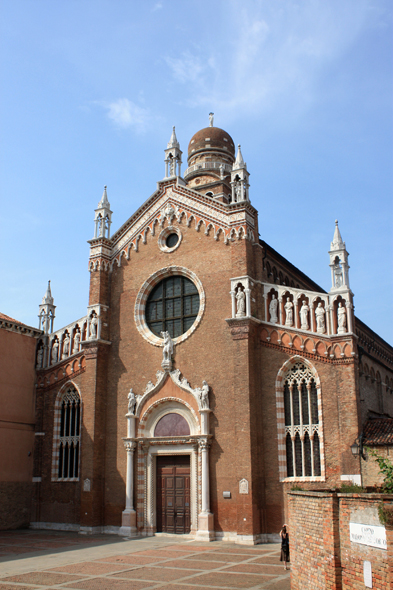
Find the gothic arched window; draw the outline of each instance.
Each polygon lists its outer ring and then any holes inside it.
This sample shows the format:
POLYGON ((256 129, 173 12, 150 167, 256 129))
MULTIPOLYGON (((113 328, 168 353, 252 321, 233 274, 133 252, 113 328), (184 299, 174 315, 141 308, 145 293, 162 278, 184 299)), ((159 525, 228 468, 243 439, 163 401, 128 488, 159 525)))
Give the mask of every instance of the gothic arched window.
POLYGON ((321 476, 320 443, 321 425, 319 419, 317 389, 315 379, 310 369, 301 362, 297 362, 288 373, 284 381, 284 405, 287 473, 287 477, 300 478, 321 476))
POLYGON ((69 386, 57 401, 57 407, 55 413, 54 444, 54 462, 52 475, 52 479, 61 480, 79 480, 79 472, 80 441, 81 421, 81 400, 77 391, 74 386, 69 386))

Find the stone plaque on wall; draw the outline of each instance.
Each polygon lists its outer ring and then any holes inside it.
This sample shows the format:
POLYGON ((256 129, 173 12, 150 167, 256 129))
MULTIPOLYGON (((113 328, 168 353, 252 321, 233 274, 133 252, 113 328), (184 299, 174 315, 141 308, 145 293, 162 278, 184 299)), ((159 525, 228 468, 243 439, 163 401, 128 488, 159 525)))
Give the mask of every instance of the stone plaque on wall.
POLYGON ((239 483, 239 494, 248 494, 249 492, 249 485, 248 480, 244 479, 242 479, 239 483))
POLYGON ((377 526, 350 522, 350 541, 355 543, 375 547, 382 549, 387 550, 386 531, 384 526, 377 526))
POLYGON ((88 492, 92 491, 91 490, 91 486, 90 479, 89 480, 88 478, 84 480, 83 485, 83 491, 88 492))

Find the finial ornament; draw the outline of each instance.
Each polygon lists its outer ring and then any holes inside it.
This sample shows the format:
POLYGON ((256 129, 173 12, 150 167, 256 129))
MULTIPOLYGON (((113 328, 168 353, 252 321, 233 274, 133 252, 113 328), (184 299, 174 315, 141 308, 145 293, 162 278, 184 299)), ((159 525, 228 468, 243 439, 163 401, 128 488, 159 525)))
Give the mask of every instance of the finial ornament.
POLYGON ((110 232, 111 218, 112 212, 110 209, 110 205, 107 194, 107 185, 105 185, 103 193, 100 201, 99 201, 97 209, 95 211, 95 229, 94 238, 110 238, 110 232))
POLYGON ((214 114, 215 113, 211 112, 209 114, 209 126, 212 127, 213 127, 214 121, 214 114))
POLYGON ((55 316, 55 311, 56 307, 54 304, 54 299, 51 292, 51 283, 49 279, 46 292, 42 299, 42 302, 39 306, 39 329, 43 330, 45 334, 50 334, 53 330, 53 324, 55 316))

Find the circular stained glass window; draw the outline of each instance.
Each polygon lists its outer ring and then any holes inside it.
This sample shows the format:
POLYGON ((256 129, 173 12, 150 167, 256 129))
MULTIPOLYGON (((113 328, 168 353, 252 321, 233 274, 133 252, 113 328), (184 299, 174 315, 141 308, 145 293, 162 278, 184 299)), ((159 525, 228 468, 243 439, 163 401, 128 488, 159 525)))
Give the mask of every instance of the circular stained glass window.
POLYGON ((146 305, 146 322, 151 331, 157 336, 161 338, 161 332, 168 331, 172 339, 176 338, 189 330, 194 323, 197 317, 200 305, 200 300, 198 290, 191 280, 183 276, 174 276, 172 275, 164 279, 155 286, 148 297, 146 305))

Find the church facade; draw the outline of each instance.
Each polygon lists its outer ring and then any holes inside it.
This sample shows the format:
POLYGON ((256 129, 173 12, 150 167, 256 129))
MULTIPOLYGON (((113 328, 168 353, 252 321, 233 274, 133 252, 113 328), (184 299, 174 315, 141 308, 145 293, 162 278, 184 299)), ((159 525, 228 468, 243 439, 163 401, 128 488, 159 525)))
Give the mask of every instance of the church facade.
POLYGON ((90 242, 90 290, 87 314, 64 328, 54 331, 55 304, 49 284, 38 313, 41 332, 36 353, 36 416, 31 526, 80 530, 86 532, 105 531, 134 536, 162 532, 194 535, 201 539, 227 539, 251 544, 276 538, 286 514, 286 492, 295 485, 308 489, 334 488, 346 480, 361 484, 361 458, 350 451, 369 417, 393 416, 393 349, 354 316, 353 297, 349 283, 348 254, 336 221, 329 252, 331 289, 326 292, 258 237, 258 213, 250 201, 249 174, 240 150, 227 132, 214 126, 211 115, 210 126, 197 132, 189 142, 187 168, 182 176, 182 154, 174 129, 165 153, 165 176, 154 193, 115 233, 111 235, 111 210, 106 188, 96 210, 94 238, 90 242))

